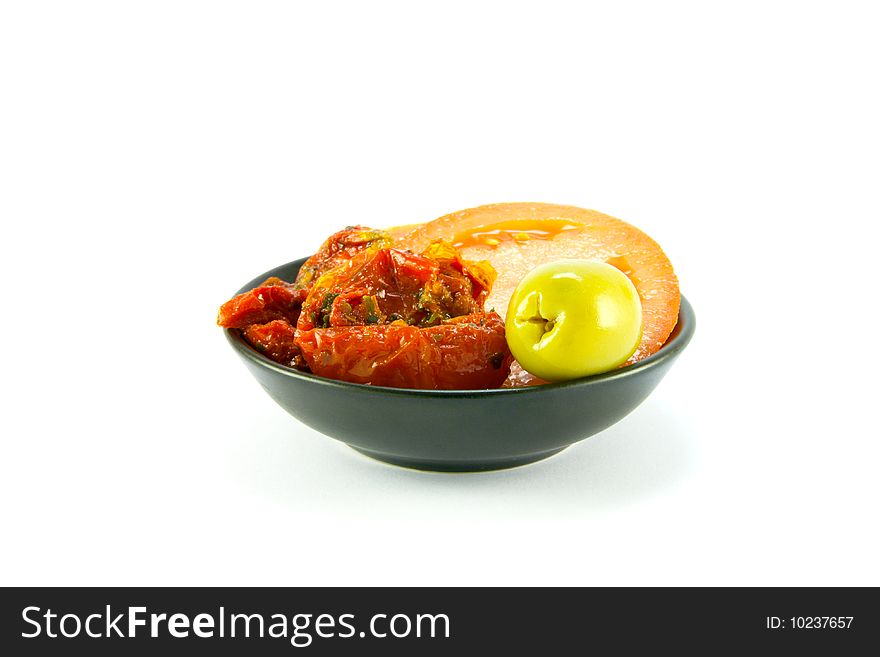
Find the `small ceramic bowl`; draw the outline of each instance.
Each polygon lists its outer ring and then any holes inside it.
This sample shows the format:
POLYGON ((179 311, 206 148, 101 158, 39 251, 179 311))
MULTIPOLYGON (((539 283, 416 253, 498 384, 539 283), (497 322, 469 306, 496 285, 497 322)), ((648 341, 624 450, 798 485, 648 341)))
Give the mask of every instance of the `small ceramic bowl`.
MULTIPOLYGON (((694 335, 695 315, 687 300, 682 298, 678 323, 668 341, 656 354, 635 364, 606 373, 565 382, 525 388, 457 391, 410 390, 356 384, 324 378, 280 365, 262 355, 244 341, 238 330, 226 329, 228 341, 269 395, 285 410, 306 425, 373 458, 396 465, 425 470, 455 472, 496 470, 528 464, 552 456, 570 445, 610 427, 637 407, 653 390, 694 335)), ((253 288, 272 275, 292 282, 305 258, 268 271, 241 288, 240 293, 253 288)))

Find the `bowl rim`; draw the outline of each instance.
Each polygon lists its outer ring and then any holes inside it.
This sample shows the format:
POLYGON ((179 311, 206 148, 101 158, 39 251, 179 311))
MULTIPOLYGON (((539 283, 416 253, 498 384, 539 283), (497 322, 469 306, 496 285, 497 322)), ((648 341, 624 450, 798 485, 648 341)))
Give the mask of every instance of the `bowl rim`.
MULTIPOLYGON (((689 343, 695 331, 696 318, 693 308, 684 295, 680 295, 680 305, 678 319, 670 338, 656 353, 633 364, 607 372, 565 381, 514 388, 446 390, 399 388, 341 381, 297 370, 278 363, 261 354, 244 340, 239 329, 223 328, 226 338, 232 347, 243 357, 260 366, 296 380, 351 391, 371 391, 395 395, 413 395, 446 398, 454 397, 465 398, 504 395, 538 394, 554 390, 584 387, 631 376, 657 367, 667 360, 674 359, 689 343)), ((305 257, 279 266, 245 285, 237 294, 252 289, 275 272, 305 262, 305 257)))

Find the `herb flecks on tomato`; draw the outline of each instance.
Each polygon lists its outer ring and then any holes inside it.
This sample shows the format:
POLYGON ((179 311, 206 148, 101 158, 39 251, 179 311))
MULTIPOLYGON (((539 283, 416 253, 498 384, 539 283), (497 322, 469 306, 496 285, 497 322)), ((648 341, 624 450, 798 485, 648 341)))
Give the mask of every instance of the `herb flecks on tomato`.
POLYGON ((384 231, 371 229, 360 226, 351 226, 334 234, 323 243, 317 252, 306 261, 300 269, 295 284, 301 287, 309 287, 325 273, 334 268, 345 264, 358 254, 363 252, 391 246, 393 242, 392 238, 384 231))
POLYGON ((327 272, 314 283, 303 305, 303 312, 297 325, 300 330, 345 326, 383 324, 400 321, 407 325, 423 328, 436 325, 450 318, 482 311, 482 305, 474 296, 475 287, 478 296, 484 293, 484 283, 477 283, 461 269, 456 269, 449 262, 390 248, 382 248, 363 252, 327 272))

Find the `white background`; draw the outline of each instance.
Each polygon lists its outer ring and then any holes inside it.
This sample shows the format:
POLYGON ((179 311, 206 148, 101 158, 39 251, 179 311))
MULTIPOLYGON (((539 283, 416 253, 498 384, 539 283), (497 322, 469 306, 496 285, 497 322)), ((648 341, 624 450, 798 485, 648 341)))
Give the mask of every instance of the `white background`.
POLYGON ((297 3, 155 2, 5 3, 0 11, 0 189, 3 357, 0 580, 4 584, 411 584, 647 584, 878 585, 877 263, 880 166, 877 23, 868 2, 642 3, 297 3), (217 306, 243 283, 274 266, 311 253, 330 232, 353 222, 379 227, 419 221, 478 204, 520 199, 592 207, 635 223, 663 244, 699 317, 696 338, 652 397, 622 423, 546 462, 512 471, 478 475, 425 474, 384 466, 304 427, 275 406, 230 350, 214 322, 217 306))

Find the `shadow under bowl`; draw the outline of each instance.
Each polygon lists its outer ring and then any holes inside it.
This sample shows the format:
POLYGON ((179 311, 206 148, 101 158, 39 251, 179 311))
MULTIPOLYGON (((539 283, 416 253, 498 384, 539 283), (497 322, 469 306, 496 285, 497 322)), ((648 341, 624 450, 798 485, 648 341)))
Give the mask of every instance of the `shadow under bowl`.
MULTIPOLYGON (((498 470, 528 464, 552 456, 572 444, 604 430, 626 416, 650 394, 691 339, 695 328, 695 313, 686 299, 682 296, 678 323, 666 343, 657 353, 637 363, 602 374, 564 382, 524 388, 479 390, 412 390, 356 384, 324 378, 281 365, 260 354, 245 341, 237 329, 225 329, 227 339, 260 384, 279 405, 304 424, 371 457, 391 464, 423 470, 454 472, 498 470)), ((300 259, 268 271, 241 288, 239 293, 252 289, 271 276, 293 281, 305 259, 300 259)))

